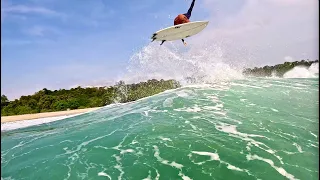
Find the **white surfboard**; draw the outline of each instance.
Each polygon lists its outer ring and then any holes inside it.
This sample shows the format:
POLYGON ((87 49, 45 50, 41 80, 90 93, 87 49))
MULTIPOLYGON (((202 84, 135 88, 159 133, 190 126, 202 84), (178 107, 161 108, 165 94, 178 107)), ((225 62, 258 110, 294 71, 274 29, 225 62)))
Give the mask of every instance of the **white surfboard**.
POLYGON ((177 25, 166 28, 158 31, 153 34, 151 38, 153 42, 154 41, 171 41, 184 39, 192 36, 199 33, 200 32, 208 25, 209 21, 193 21, 195 22, 191 22, 177 25))

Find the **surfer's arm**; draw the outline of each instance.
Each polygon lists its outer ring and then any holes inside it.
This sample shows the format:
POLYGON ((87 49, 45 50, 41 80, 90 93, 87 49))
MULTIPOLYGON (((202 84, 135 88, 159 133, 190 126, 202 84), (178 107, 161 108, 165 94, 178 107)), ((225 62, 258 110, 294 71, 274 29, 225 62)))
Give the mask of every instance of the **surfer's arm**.
POLYGON ((185 14, 183 15, 187 16, 188 19, 190 19, 192 11, 194 6, 195 0, 193 0, 189 9, 187 10, 189 11, 185 14))

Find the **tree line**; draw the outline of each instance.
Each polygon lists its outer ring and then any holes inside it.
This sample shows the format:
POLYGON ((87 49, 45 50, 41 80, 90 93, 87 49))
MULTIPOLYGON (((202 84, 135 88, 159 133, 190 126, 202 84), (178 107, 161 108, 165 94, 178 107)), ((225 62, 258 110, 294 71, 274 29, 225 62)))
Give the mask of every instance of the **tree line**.
POLYGON ((18 99, 11 101, 4 95, 1 96, 1 116, 19 115, 45 112, 49 112, 78 109, 97 107, 101 107, 113 103, 123 103, 137 100, 149 96, 157 94, 166 90, 177 88, 181 86, 176 80, 159 80, 153 79, 146 82, 141 82, 137 84, 127 84, 123 81, 118 82, 114 86, 106 87, 99 87, 83 88, 79 86, 68 90, 64 89, 56 90, 49 90, 45 88, 32 95, 22 96, 18 99))
POLYGON ((274 66, 266 66, 258 68, 259 67, 255 67, 251 69, 249 68, 244 69, 243 74, 246 75, 262 77, 269 77, 273 75, 274 75, 278 77, 283 77, 284 74, 290 70, 297 66, 304 66, 309 67, 314 63, 318 63, 318 60, 312 61, 306 60, 302 60, 300 61, 290 62, 286 62, 282 64, 278 64, 274 66))

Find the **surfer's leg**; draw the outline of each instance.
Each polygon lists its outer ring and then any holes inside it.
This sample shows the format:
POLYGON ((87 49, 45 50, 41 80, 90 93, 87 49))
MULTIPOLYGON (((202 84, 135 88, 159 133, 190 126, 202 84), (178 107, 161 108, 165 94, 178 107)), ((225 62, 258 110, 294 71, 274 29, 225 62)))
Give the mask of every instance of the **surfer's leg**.
POLYGON ((167 40, 162 40, 161 44, 159 45, 161 45, 167 40))
POLYGON ((186 45, 186 41, 185 43, 184 39, 182 39, 183 44, 186 45))
POLYGON ((194 6, 195 0, 193 0, 189 9, 187 13, 183 14, 189 19, 190 19, 192 12, 194 6))

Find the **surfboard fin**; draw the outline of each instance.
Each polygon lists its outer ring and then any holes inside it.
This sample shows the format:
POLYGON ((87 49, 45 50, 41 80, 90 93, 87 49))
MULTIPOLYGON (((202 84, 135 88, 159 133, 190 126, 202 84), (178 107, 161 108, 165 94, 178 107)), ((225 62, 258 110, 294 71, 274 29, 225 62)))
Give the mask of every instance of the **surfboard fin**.
POLYGON ((161 46, 166 40, 162 40, 161 44, 159 45, 161 46))

